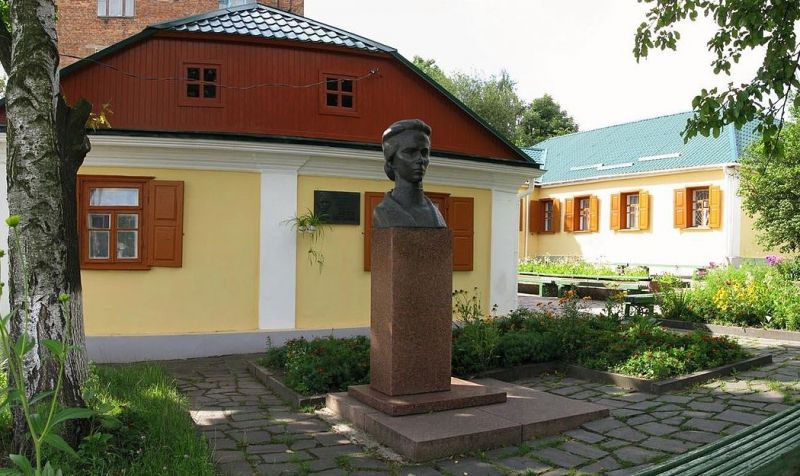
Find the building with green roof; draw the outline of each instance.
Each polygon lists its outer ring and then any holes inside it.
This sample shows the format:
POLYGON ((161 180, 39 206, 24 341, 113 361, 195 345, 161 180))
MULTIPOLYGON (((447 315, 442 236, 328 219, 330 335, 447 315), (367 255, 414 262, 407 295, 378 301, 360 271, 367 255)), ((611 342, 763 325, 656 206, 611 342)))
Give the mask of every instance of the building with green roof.
POLYGON ((751 219, 742 212, 736 172, 740 158, 749 144, 758 139, 753 122, 740 129, 727 125, 718 137, 696 137, 685 143, 681 134, 692 113, 686 112, 600 128, 551 138, 526 149, 526 153, 545 169, 545 174, 526 192, 522 205, 519 252, 521 257, 552 256, 573 256, 596 262, 645 265, 655 269, 686 273, 713 262, 738 262, 744 259, 764 257, 767 252, 756 245, 751 219))

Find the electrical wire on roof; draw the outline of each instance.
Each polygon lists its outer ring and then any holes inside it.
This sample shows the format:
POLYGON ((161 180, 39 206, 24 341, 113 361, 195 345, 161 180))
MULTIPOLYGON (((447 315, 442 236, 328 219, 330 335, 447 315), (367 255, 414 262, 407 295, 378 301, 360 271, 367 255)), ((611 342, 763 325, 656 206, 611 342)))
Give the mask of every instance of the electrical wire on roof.
MULTIPOLYGON (((196 81, 183 77, 158 77, 144 76, 129 72, 112 65, 91 59, 64 53, 59 53, 60 56, 78 60, 87 61, 112 70, 117 72, 129 78, 146 81, 196 81)), ((236 90, 240 90, 244 91, 254 89, 269 87, 299 89, 311 88, 326 84, 327 80, 317 81, 317 82, 299 85, 284 83, 260 83, 249 85, 226 85, 222 83, 210 83, 222 89, 236 90)), ((379 74, 380 72, 379 68, 375 67, 362 76, 350 79, 337 79, 339 82, 344 81, 350 81, 357 82, 379 74)))

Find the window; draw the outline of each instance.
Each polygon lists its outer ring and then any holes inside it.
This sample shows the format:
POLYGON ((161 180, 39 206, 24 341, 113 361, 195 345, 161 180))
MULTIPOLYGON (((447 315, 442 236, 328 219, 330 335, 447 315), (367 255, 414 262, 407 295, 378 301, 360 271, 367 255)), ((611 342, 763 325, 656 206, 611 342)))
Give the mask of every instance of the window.
POLYGON ((692 195, 691 201, 692 205, 692 215, 691 226, 696 227, 707 227, 709 223, 710 208, 709 207, 709 189, 696 189, 691 191, 692 195))
POLYGON ((556 199, 546 198, 548 199, 534 200, 530 202, 530 206, 529 227, 530 233, 555 233, 560 231, 560 202, 556 199))
POLYGON ((565 206, 564 227, 564 231, 569 232, 598 232, 599 208, 597 196, 591 195, 566 199, 565 206))
POLYGON ((97 0, 97 13, 98 17, 134 17, 135 11, 134 0, 97 0))
POLYGON ((330 74, 323 74, 321 87, 320 106, 322 112, 343 115, 357 115, 356 100, 356 82, 355 77, 330 74))
POLYGON ((184 80, 183 85, 180 91, 181 97, 180 104, 186 106, 221 106, 220 73, 220 66, 217 64, 184 64, 182 70, 184 80))
POLYGON ((632 192, 625 192, 618 194, 612 194, 611 199, 611 230, 647 230, 649 227, 649 194, 645 191, 634 191, 632 192))
POLYGON ((219 9, 251 4, 256 3, 256 0, 219 0, 219 9))
POLYGON ((94 176, 78 176, 78 231, 81 250, 81 268, 86 269, 148 269, 152 266, 181 266, 183 182, 155 181, 148 177, 94 176))
POLYGON ((721 227, 721 191, 719 186, 707 186, 678 189, 674 191, 674 227, 684 229, 715 229, 721 227))

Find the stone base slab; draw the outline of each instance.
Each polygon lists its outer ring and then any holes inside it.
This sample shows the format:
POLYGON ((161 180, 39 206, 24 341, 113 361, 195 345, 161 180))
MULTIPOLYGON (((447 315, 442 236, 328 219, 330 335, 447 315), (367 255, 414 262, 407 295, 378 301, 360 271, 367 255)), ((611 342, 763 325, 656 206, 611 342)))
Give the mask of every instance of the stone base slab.
POLYGON ((506 393, 495 388, 455 378, 451 378, 450 390, 446 391, 396 396, 390 396, 374 390, 368 385, 350 386, 347 392, 350 396, 390 416, 400 416, 451 410, 506 402, 506 393))
POLYGON ((506 393, 508 400, 504 403, 424 414, 391 417, 359 401, 345 393, 332 393, 327 396, 327 407, 337 415, 413 461, 423 461, 471 451, 518 444, 530 438, 561 433, 590 421, 608 416, 609 409, 599 405, 571 399, 491 379, 481 379, 478 383, 506 393))

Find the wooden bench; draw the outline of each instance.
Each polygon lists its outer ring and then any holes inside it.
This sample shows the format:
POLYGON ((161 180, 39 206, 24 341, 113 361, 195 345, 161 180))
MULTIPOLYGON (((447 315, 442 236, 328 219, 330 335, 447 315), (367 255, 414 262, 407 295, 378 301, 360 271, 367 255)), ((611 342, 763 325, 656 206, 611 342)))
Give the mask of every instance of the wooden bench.
POLYGON ((747 475, 762 476, 794 475, 800 473, 800 406, 796 406, 764 420, 760 423, 710 444, 698 448, 683 455, 638 473, 638 476, 726 476, 747 475))
POLYGON ((563 295, 563 292, 570 289, 575 290, 579 288, 590 290, 594 289, 606 291, 610 289, 617 289, 632 294, 640 292, 640 286, 639 282, 614 280, 579 276, 571 277, 560 277, 520 273, 520 284, 538 287, 538 292, 534 292, 528 287, 528 291, 541 297, 557 297, 563 295), (545 293, 546 286, 553 291, 545 293))
POLYGON ((651 293, 646 293, 642 294, 627 294, 624 301, 624 316, 629 317, 635 314, 642 315, 648 315, 652 316, 654 312, 655 299, 655 295, 651 293))

